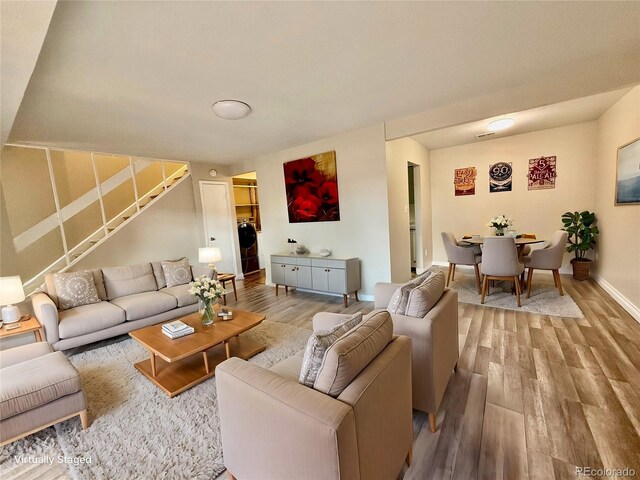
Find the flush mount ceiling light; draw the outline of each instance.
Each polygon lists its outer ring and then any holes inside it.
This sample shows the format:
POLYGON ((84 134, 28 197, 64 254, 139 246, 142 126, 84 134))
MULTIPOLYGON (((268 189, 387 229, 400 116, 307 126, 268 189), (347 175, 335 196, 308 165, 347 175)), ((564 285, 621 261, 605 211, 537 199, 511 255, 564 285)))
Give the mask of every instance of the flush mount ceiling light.
POLYGON ((246 117, 251 112, 251 108, 247 103, 237 100, 221 100, 216 102, 212 106, 212 110, 218 117, 229 120, 237 120, 246 117))
POLYGON ((490 131, 494 132, 503 130, 508 128, 514 125, 515 120, 511 118, 503 118, 490 122, 487 128, 490 131))

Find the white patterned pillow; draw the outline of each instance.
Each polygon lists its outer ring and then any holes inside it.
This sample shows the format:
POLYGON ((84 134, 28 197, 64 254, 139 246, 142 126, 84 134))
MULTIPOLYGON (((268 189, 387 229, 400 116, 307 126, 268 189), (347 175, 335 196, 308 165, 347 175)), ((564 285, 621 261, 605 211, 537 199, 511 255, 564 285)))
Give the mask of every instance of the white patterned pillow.
POLYGON ((87 271, 64 273, 57 273, 53 275, 53 279, 57 295, 60 310, 64 310, 83 305, 97 303, 101 301, 98 295, 94 281, 93 272, 87 271))
POLYGON ((357 313, 352 316, 343 322, 326 331, 321 330, 313 333, 308 340, 304 355, 299 379, 299 383, 312 388, 316 380, 326 352, 337 340, 361 322, 363 318, 362 313, 357 313))
POLYGON ((189 283, 192 279, 192 273, 189 261, 186 257, 177 261, 162 261, 161 264, 165 278, 167 287, 172 287, 189 283))

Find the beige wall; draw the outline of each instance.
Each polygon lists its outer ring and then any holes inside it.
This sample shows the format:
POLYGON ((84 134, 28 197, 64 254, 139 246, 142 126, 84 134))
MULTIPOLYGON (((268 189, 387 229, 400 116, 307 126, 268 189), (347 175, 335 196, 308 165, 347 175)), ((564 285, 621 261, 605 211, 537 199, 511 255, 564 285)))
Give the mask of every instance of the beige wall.
POLYGON ((598 249, 597 262, 594 266, 598 279, 607 290, 640 321, 640 251, 637 247, 640 243, 640 205, 614 206, 617 154, 618 147, 640 137, 640 86, 637 86, 602 115, 598 122, 599 132, 598 158, 595 174, 596 211, 601 232, 598 249))
POLYGON ((287 238, 293 238, 314 252, 327 247, 336 257, 357 257, 361 259, 362 294, 365 299, 372 298, 375 282, 390 281, 389 235, 384 134, 383 124, 381 124, 272 154, 259 157, 243 164, 235 173, 255 170, 260 191, 260 200, 263 236, 263 252, 267 261, 267 273, 270 282, 269 255, 287 251, 287 238), (282 163, 335 149, 337 166, 341 221, 291 224, 288 219, 282 163))
POLYGON ((105 243, 74 266, 73 271, 99 267, 129 265, 159 260, 180 258, 185 256, 197 264, 199 243, 198 228, 192 183, 187 179, 168 191, 166 195, 144 209, 137 218, 112 235, 105 243))
POLYGON ((410 223, 409 213, 408 164, 411 163, 419 167, 413 172, 419 176, 420 182, 415 190, 416 204, 416 235, 417 269, 422 270, 431 265, 432 236, 431 229, 431 197, 429 153, 421 144, 409 138, 405 138, 386 142, 386 165, 389 220, 389 243, 391 270, 391 278, 393 282, 406 282, 410 277, 411 260, 409 227, 410 223))
MULTIPOLYGON (((443 149, 431 151, 431 179, 433 210, 433 238, 434 262, 446 262, 447 258, 440 235, 444 231, 451 231, 458 237, 464 234, 490 234, 491 230, 485 225, 491 217, 502 214, 512 217, 515 231, 535 233, 539 238, 547 239, 557 230, 562 228, 561 215, 567 211, 594 210, 596 205, 594 193, 597 151, 597 122, 587 122, 572 125, 443 149), (544 156, 557 156, 557 176, 555 189, 531 191, 527 189, 528 159, 544 156), (513 186, 511 192, 489 193, 489 183, 488 170, 490 165, 498 161, 513 162, 513 186), (454 168, 477 167, 476 195, 455 197, 453 183, 454 168)), ((564 271, 568 271, 570 256, 566 253, 564 271)))

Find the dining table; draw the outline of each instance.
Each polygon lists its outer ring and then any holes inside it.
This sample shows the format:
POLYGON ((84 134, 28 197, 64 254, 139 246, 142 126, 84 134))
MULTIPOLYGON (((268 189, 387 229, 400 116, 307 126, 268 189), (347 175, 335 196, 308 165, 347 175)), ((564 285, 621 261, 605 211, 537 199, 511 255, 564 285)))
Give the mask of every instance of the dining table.
MULTIPOLYGON (((543 243, 547 240, 525 237, 511 237, 505 236, 505 238, 514 238, 515 244, 517 248, 519 253, 525 248, 523 246, 538 243, 543 243)), ((469 237, 463 237, 458 243, 465 243, 472 245, 483 245, 484 241, 487 237, 477 236, 473 236, 469 237)))

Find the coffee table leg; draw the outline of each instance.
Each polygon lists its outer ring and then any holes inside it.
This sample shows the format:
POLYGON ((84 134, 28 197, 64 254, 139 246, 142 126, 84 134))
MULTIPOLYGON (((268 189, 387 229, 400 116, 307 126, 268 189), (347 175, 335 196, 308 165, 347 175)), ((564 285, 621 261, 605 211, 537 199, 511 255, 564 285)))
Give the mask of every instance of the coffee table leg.
POLYGON ((156 377, 156 363, 155 354, 152 352, 150 352, 150 360, 152 375, 154 377, 156 377))
POLYGON ((230 345, 229 340, 224 341, 224 342, 226 357, 227 359, 231 357, 230 345))
POLYGON ((205 369, 206 373, 208 374, 210 373, 210 369, 208 360, 207 351, 204 351, 202 352, 204 361, 205 369))

